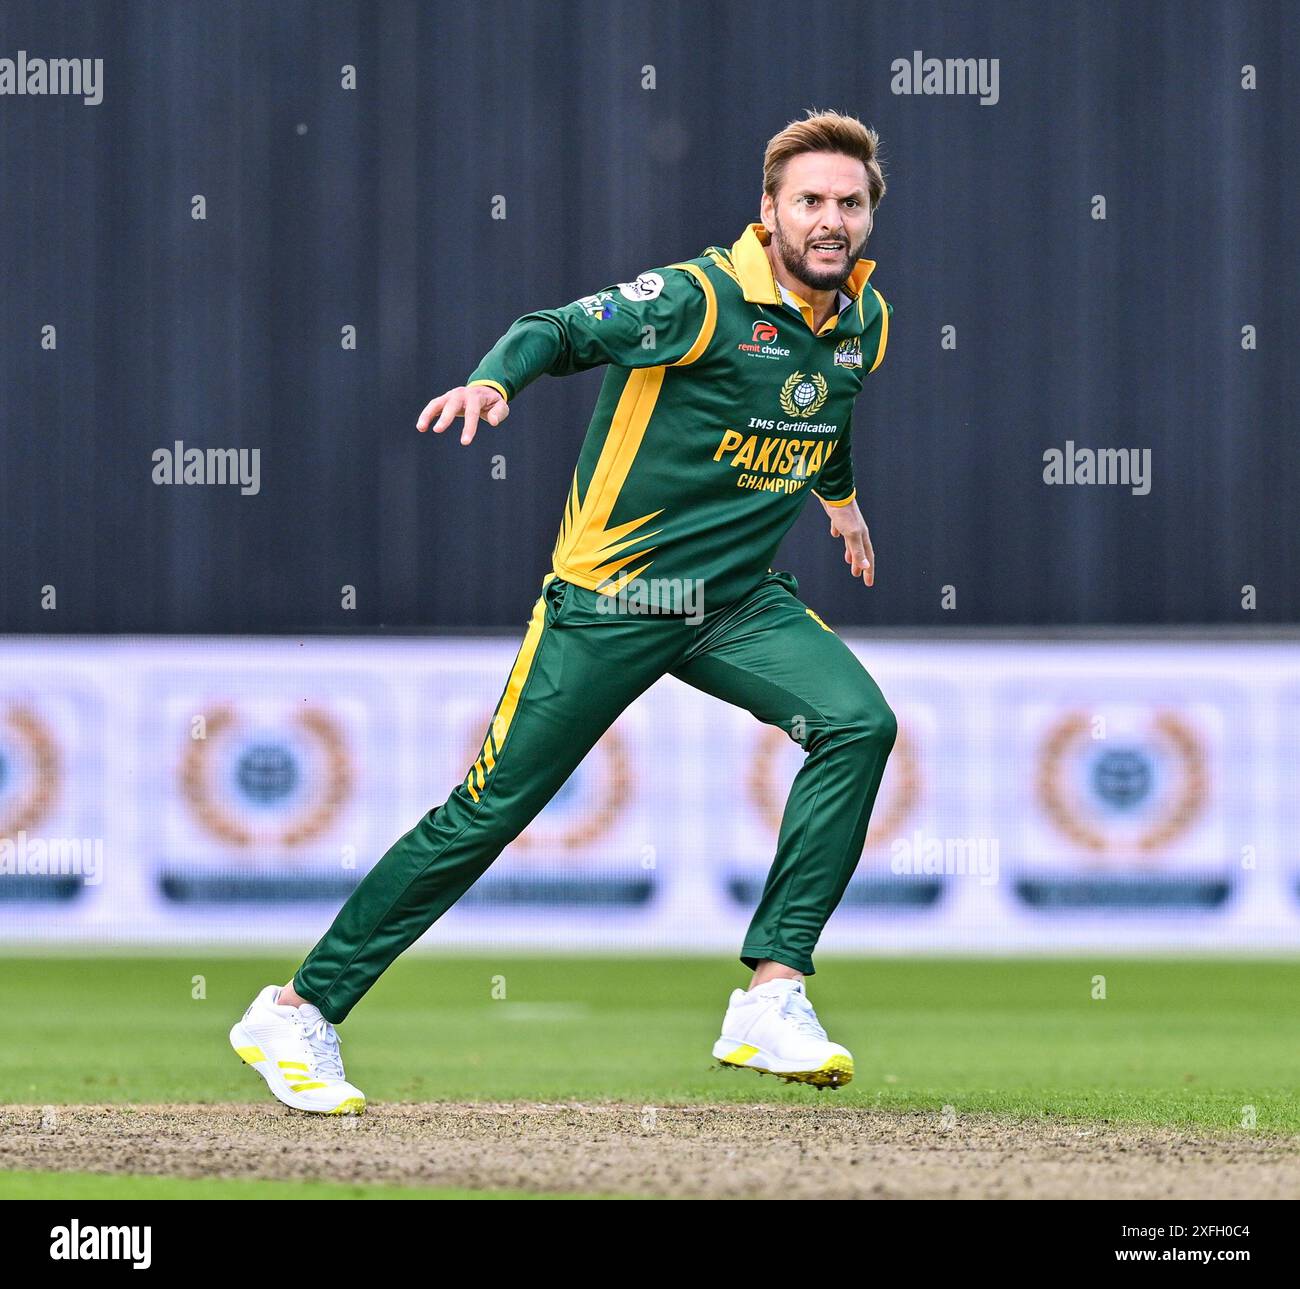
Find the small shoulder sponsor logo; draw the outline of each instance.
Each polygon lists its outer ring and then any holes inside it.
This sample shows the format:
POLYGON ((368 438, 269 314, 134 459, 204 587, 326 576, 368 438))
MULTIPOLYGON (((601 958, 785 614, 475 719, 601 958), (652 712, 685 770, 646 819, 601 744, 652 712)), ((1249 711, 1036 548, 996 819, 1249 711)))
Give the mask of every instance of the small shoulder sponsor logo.
POLYGON ((853 337, 842 341, 837 346, 834 353, 834 362, 836 366, 858 368, 862 367, 862 357, 859 337, 853 337))
POLYGON ((613 298, 613 291, 602 291, 583 298, 576 303, 589 315, 597 320, 609 319, 617 310, 617 306, 613 298))
POLYGON ((151 1226, 82 1226, 77 1219, 72 1219, 67 1226, 56 1226, 51 1229, 50 1256, 52 1260, 103 1260, 130 1261, 134 1269, 148 1269, 151 1265, 151 1226))
POLYGON ((664 281, 660 274, 653 272, 646 272, 639 275, 634 281, 619 284, 619 291, 626 299, 636 302, 654 299, 660 295, 664 287, 664 281))

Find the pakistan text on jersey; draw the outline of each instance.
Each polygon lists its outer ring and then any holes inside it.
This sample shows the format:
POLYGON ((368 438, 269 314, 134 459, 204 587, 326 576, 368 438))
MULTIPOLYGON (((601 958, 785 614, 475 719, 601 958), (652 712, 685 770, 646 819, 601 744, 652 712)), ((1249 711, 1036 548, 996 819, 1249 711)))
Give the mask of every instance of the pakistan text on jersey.
MULTIPOLYGON (((810 478, 818 472, 835 451, 838 442, 765 436, 760 444, 758 435, 745 436, 734 430, 726 430, 712 460, 719 461, 728 453, 733 453, 727 463, 733 468, 750 470, 770 475, 791 476, 800 479, 810 478)), ((754 487, 758 485, 738 482, 738 486, 754 487)))

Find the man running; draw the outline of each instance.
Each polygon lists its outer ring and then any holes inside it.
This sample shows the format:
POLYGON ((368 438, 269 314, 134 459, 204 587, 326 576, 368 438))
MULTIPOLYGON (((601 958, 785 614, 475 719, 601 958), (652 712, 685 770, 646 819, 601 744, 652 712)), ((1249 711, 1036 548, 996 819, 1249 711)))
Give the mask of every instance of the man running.
POLYGON ((361 882, 288 984, 266 986, 231 1031, 231 1043, 284 1103, 302 1110, 346 1115, 364 1110, 365 1096, 346 1081, 335 1029, 389 965, 459 899, 555 794, 617 716, 660 677, 670 674, 787 731, 807 754, 789 795, 772 867, 739 957, 752 974, 749 990, 734 989, 712 1054, 719 1062, 821 1087, 840 1086, 852 1078, 852 1055, 827 1037, 804 991, 817 941, 857 865, 896 727, 894 713, 850 649, 797 596, 795 578, 770 568, 778 546, 813 492, 854 576, 874 584, 874 553, 855 495, 850 449, 852 407, 865 375, 884 358, 891 310, 869 281, 875 262, 861 259, 884 188, 876 134, 854 118, 827 111, 793 123, 768 141, 760 218, 733 243, 516 321, 469 377, 425 406, 416 426, 440 433, 462 417, 461 444, 471 444, 482 421, 499 427, 524 388, 539 377, 608 366, 566 499, 552 565, 478 756, 455 791, 394 844, 361 882))

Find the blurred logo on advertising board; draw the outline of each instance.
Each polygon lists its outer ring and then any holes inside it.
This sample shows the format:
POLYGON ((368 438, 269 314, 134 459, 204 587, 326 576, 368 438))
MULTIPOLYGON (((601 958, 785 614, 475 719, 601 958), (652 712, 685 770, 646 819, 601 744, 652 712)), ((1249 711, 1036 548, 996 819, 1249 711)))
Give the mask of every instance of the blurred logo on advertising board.
POLYGON ((94 749, 98 743, 94 706, 84 694, 49 685, 39 694, 0 692, 0 904, 73 900, 103 879, 105 846, 99 815, 99 781, 94 749))
POLYGON ((1225 792, 1225 766, 1241 777, 1249 767, 1226 754, 1227 706, 1207 701, 1146 700, 1149 681, 1098 689, 1093 702, 1022 702, 1018 709, 1019 749, 1018 791, 1008 805, 1020 821, 1014 890, 1019 902, 1038 910, 1138 911, 1169 910, 1202 911, 1223 906, 1233 889, 1233 793, 1225 792))
MULTIPOLYGON (((600 739, 545 806, 462 898, 457 907, 476 909, 540 906, 571 907, 643 907, 652 900, 656 890, 656 866, 638 810, 634 749, 640 727, 636 712, 628 711, 600 739)), ((431 701, 427 711, 456 712, 460 772, 479 761, 495 708, 461 702, 445 692, 431 701)), ((508 732, 499 750, 501 761, 485 774, 483 793, 490 793, 502 763, 520 769, 516 754, 512 759, 508 732)))
POLYGON ((1270 759, 1273 763, 1275 780, 1273 796, 1276 803, 1275 825, 1273 831, 1279 864, 1293 899, 1300 901, 1300 684, 1287 684, 1280 689, 1275 706, 1278 736, 1270 759))
MULTIPOLYGON (((934 704, 900 692, 891 692, 891 702, 898 716, 898 736, 884 772, 860 858, 839 905, 840 909, 878 912, 933 908, 940 901, 950 874, 922 861, 901 866, 895 861, 901 844, 908 845, 920 829, 945 831, 938 823, 933 780, 936 768, 937 714, 934 704)), ((751 842, 744 843, 744 858, 734 858, 724 878, 729 899, 747 909, 757 905, 773 859, 791 785, 809 753, 782 728, 764 725, 749 738, 743 782, 746 812, 757 825, 751 842)), ((938 794, 949 807, 956 806, 955 794, 938 794)))
POLYGON ((162 820, 154 881, 161 896, 177 905, 276 904, 314 900, 337 902, 349 895, 365 868, 382 854, 394 825, 389 802, 366 791, 380 747, 393 746, 387 704, 370 680, 355 676, 322 676, 287 670, 281 675, 266 671, 199 686, 191 677, 160 678, 159 723, 143 741, 158 757, 155 780, 145 790, 143 817, 162 820))

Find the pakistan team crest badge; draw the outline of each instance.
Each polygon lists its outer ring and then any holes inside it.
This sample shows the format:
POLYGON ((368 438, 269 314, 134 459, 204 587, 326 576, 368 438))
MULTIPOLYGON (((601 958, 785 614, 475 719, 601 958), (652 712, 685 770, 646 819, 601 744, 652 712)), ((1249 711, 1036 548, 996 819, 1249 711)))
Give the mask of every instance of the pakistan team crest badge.
POLYGON ((796 371, 785 381, 780 394, 780 406, 786 414, 793 417, 808 418, 820 410, 828 395, 828 384, 820 372, 808 378, 801 372, 796 371))
POLYGON ((838 343, 834 355, 834 361, 837 366, 853 368, 860 368, 862 364, 862 357, 859 337, 852 337, 838 343))

